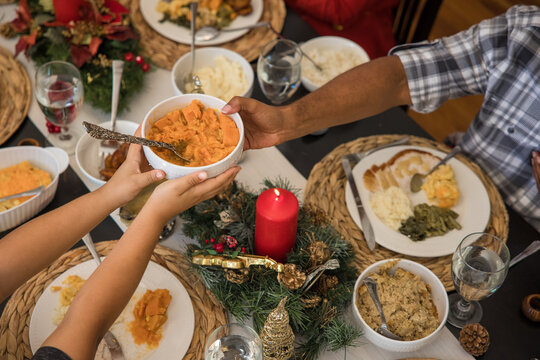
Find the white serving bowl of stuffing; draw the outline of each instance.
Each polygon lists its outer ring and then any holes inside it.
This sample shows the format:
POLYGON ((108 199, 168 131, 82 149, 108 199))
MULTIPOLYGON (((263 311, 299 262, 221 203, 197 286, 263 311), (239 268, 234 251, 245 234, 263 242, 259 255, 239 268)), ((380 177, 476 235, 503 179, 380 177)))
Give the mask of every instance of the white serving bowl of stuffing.
POLYGON ((419 263, 405 259, 387 259, 375 263, 366 268, 357 279, 353 295, 353 311, 357 320, 364 330, 364 335, 370 342, 383 349, 398 352, 408 352, 415 351, 425 346, 438 336, 445 325, 449 309, 447 294, 443 284, 433 272, 419 263), (368 275, 377 281, 377 291, 389 329, 406 340, 394 340, 380 334, 375 330, 380 324, 380 318, 363 282, 368 275))
POLYGON ((25 201, 21 202, 21 198, 0 202, 0 209, 8 209, 0 212, 0 231, 4 231, 17 226, 36 215, 51 202, 57 189, 59 175, 64 172, 69 164, 69 156, 64 150, 54 147, 43 148, 34 146, 18 146, 0 149, 0 189, 2 182, 9 188, 7 193, 0 190, 0 197, 30 190, 40 185, 46 184, 44 190, 38 194, 25 201), (13 191, 14 184, 9 185, 10 179, 17 182, 20 189, 13 191), (18 166, 18 175, 14 175, 13 166, 18 166), (12 177, 13 176, 23 176, 24 179, 12 177), (24 162, 28 162, 23 165, 16 165, 24 162))
MULTIPOLYGON (((96 185, 100 186, 104 185, 106 181, 100 173, 103 167, 102 160, 99 155, 100 140, 91 137, 85 132, 78 140, 75 151, 75 158, 81 172, 96 185)), ((140 124, 130 121, 118 120, 116 122, 116 131, 125 134, 133 135, 140 124)), ((98 124, 98 125, 107 129, 111 129, 112 125, 110 121, 98 124)))
POLYGON ((153 107, 146 115, 142 123, 142 136, 147 139, 167 142, 181 145, 181 155, 190 160, 189 163, 182 161, 169 150, 153 148, 143 146, 144 153, 149 163, 153 168, 163 170, 169 179, 181 177, 197 171, 206 171, 209 177, 215 177, 238 163, 242 156, 244 140, 244 129, 242 119, 237 113, 230 115, 222 115, 219 110, 226 104, 223 100, 204 94, 187 94, 177 96, 164 100, 153 107))
POLYGON ((337 76, 356 66, 369 61, 369 56, 361 46, 354 42, 345 38, 334 36, 324 36, 314 38, 300 45, 303 52, 307 55, 318 65, 323 69, 322 72, 316 69, 314 65, 304 56, 301 63, 302 71, 301 81, 304 87, 310 92, 315 90, 337 76))
MULTIPOLYGON (((199 76, 205 94, 219 98, 224 101, 228 102, 234 96, 250 97, 253 91, 254 77, 254 72, 248 61, 238 53, 224 48, 214 47, 195 49, 195 60, 194 73, 199 76)), ((184 82, 191 69, 191 52, 188 52, 178 59, 173 68, 171 74, 172 87, 175 95, 180 95, 190 93, 184 87, 184 82)))

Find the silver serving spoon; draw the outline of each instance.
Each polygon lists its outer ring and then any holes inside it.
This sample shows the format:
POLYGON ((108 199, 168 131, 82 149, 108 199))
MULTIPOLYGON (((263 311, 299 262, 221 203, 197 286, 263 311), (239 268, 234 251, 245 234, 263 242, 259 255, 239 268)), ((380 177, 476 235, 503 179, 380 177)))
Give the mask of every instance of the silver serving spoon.
POLYGON ((426 177, 435 171, 439 166, 444 164, 453 157, 461 151, 458 145, 452 149, 453 150, 449 153, 426 174, 415 173, 412 177, 410 183, 410 190, 414 193, 420 191, 426 177))
POLYGON ((199 77, 194 74, 195 62, 195 47, 196 25, 196 19, 198 2, 193 2, 190 4, 191 18, 190 24, 191 36, 191 68, 184 81, 184 92, 204 94, 201 83, 199 77))
POLYGON ((191 160, 186 158, 181 155, 185 144, 179 142, 172 144, 164 142, 152 140, 116 132, 100 127, 100 126, 83 121, 83 125, 90 136, 97 139, 110 140, 114 140, 122 142, 131 143, 147 146, 165 148, 171 151, 182 160, 189 163, 191 160))
POLYGON ((240 27, 232 28, 228 28, 218 29, 214 27, 208 26, 203 27, 196 31, 195 38, 197 42, 203 42, 213 40, 223 32, 232 32, 242 30, 255 28, 262 27, 268 27, 269 23, 265 21, 251 25, 240 27))
POLYGON ((38 194, 44 190, 44 186, 42 185, 33 189, 26 191, 6 196, 0 198, 0 202, 16 198, 33 195, 38 194))
POLYGON ((399 336, 394 334, 388 329, 385 317, 383 312, 382 307, 377 294, 377 282, 373 278, 367 277, 363 281, 374 303, 376 308, 379 313, 381 320, 381 325, 376 331, 382 335, 391 339, 398 340, 403 340, 399 336))

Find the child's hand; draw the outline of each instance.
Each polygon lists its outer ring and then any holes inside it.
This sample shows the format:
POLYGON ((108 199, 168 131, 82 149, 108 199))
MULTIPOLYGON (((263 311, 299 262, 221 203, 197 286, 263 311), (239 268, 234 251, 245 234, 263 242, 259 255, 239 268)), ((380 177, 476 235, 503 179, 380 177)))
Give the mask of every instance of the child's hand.
MULTIPOLYGON (((117 208, 118 207, 125 204, 131 200, 145 187, 154 182, 165 178, 165 173, 161 170, 154 170, 148 163, 142 151, 142 146, 134 144, 130 144, 126 159, 118 169, 110 180, 102 187, 104 191, 108 191, 108 201, 113 201, 117 208)), ((140 126, 135 133, 135 136, 140 136, 140 126)))
POLYGON ((150 212, 153 216, 157 216, 158 220, 164 223, 182 212, 195 205, 216 195, 227 187, 232 181, 240 170, 238 166, 229 169, 225 172, 215 178, 207 179, 208 175, 205 171, 193 173, 177 179, 169 180, 161 184, 156 188, 143 208, 141 212, 147 213, 150 212))

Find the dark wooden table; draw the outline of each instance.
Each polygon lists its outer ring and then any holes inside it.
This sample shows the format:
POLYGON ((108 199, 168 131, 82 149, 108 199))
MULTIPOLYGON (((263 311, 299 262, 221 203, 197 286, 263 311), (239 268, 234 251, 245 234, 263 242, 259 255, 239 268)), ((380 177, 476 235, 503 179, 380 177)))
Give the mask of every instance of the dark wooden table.
MULTIPOLYGON (((491 344, 488 352, 479 359, 526 359, 540 358, 540 323, 534 323, 526 319, 520 311, 521 302, 525 296, 534 293, 540 293, 540 252, 521 262, 510 270, 506 279, 501 288, 491 297, 481 301, 484 311, 484 315, 481 322, 489 331, 491 338, 491 344)), ((278 148, 295 167, 307 178, 313 166, 325 155, 339 145, 359 137, 380 134, 408 134, 425 137, 429 137, 401 108, 394 108, 374 117, 349 124, 332 128, 323 136, 307 136, 279 145, 278 148)), ((540 234, 511 209, 509 209, 510 221, 508 244, 512 257, 520 252, 532 241, 540 238, 540 234)), ((52 202, 43 212, 56 208, 89 191, 70 167, 60 177, 57 193, 52 202)), ((289 10, 283 31, 285 36, 298 42, 313 38, 317 34, 296 14, 289 10)), ((2 147, 15 146, 21 139, 31 137, 48 146, 46 140, 30 120, 26 119, 21 127, 2 147)), ((109 216, 92 231, 93 238, 97 241, 119 238, 123 232, 109 216)), ((252 97, 268 103, 256 83, 252 97)), ((306 91, 301 87, 291 101, 305 95, 306 91)), ((459 337, 459 329, 447 325, 455 336, 459 337)), ((0 311, 3 311, 4 304, 0 304, 0 311)), ((448 359, 452 359, 452 354, 448 354, 448 359)))

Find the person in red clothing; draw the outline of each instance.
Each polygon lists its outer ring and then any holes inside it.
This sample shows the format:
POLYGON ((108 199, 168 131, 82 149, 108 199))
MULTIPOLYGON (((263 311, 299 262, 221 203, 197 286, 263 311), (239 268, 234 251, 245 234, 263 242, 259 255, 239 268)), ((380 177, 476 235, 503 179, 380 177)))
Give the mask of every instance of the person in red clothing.
POLYGON ((321 35, 345 37, 360 44, 372 59, 387 55, 388 51, 395 45, 395 41, 392 30, 394 18, 394 11, 399 4, 399 0, 286 0, 287 5, 295 11, 321 35))

